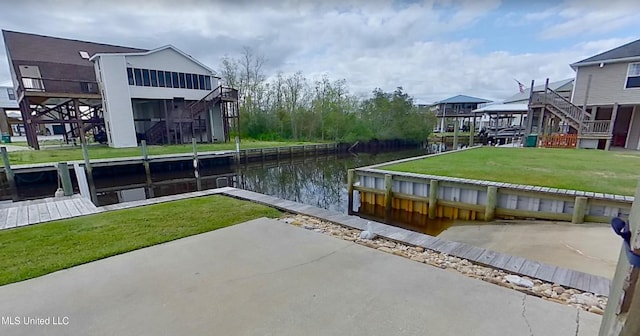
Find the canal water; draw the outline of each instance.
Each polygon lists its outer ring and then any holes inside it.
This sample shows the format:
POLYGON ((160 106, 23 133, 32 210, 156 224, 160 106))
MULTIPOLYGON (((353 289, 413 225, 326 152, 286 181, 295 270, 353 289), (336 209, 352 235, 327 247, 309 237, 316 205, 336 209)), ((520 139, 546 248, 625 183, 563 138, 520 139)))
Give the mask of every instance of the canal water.
MULTIPOLYGON (((346 214, 347 206, 346 174, 348 169, 396 160, 426 154, 423 149, 412 149, 372 153, 341 153, 308 157, 289 158, 278 160, 243 163, 233 166, 213 166, 200 169, 199 178, 195 178, 193 169, 177 169, 172 170, 152 169, 150 185, 143 171, 125 173, 115 176, 98 176, 95 180, 95 198, 100 206, 227 186, 231 186, 277 197, 346 214)), ((57 181, 43 179, 36 183, 24 183, 18 189, 18 200, 52 197, 57 187, 57 181)), ((424 218, 405 220, 405 216, 398 216, 395 224, 406 228, 431 234, 437 234, 450 224, 439 221, 425 225, 424 218)))

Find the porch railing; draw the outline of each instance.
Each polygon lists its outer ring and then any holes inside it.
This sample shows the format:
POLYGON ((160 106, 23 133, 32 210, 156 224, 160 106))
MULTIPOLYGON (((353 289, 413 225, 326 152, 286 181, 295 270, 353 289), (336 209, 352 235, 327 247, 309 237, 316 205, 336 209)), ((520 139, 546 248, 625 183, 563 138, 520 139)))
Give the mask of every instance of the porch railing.
POLYGON ((611 122, 608 120, 587 120, 582 122, 582 131, 581 129, 582 134, 593 134, 606 135, 610 134, 610 126, 611 122))

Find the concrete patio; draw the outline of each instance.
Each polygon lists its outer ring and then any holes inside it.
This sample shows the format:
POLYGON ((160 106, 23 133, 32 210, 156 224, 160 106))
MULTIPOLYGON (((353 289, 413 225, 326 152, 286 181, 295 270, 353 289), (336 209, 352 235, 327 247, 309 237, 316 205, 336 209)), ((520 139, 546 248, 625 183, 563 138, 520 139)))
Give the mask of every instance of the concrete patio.
POLYGON ((246 223, 116 256, 33 279, 0 287, 0 335, 334 335, 595 335, 602 317, 464 276, 273 220, 259 219, 246 223), (49 319, 49 325, 23 325, 27 317, 49 319), (20 321, 20 326, 7 321, 20 321))

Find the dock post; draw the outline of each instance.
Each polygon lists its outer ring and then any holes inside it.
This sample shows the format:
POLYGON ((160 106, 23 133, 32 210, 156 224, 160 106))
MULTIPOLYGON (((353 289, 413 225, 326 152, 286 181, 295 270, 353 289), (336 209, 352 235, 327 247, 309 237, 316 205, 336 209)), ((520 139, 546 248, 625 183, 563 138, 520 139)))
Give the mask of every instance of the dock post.
POLYGON ((352 215, 353 213, 353 191, 354 193, 353 187, 355 174, 355 170, 354 169, 350 169, 348 171, 347 178, 347 182, 348 204, 348 215, 352 215))
POLYGON ((277 161, 281 160, 280 159, 280 147, 276 147, 276 151, 277 161))
POLYGON ((143 164, 145 171, 146 180, 148 185, 152 185, 152 181, 150 169, 150 164, 148 160, 148 152, 146 142, 146 140, 141 140, 141 147, 143 160, 143 164))
POLYGON ((4 166, 5 174, 10 187, 12 190, 12 194, 13 194, 16 188, 15 181, 15 176, 13 171, 10 165, 10 163, 6 147, 2 146, 0 149, 4 166))
POLYGON ((453 150, 457 150, 458 148, 458 139, 459 123, 456 117, 454 124, 454 129, 453 146, 453 150))
POLYGON ((475 143, 474 137, 475 133, 475 113, 474 116, 472 119, 472 124, 470 128, 469 144, 469 147, 473 147, 475 143))
POLYGON ((265 161, 265 157, 264 148, 261 148, 260 150, 262 161, 263 162, 265 161))
POLYGON ((487 189, 487 201, 485 209, 485 221, 491 221, 493 220, 495 216, 495 212, 497 201, 497 187, 493 186, 488 186, 487 189))
POLYGON ((429 194, 428 211, 428 215, 429 219, 435 219, 436 217, 437 206, 438 188, 438 180, 432 180, 434 179, 430 180, 429 194))
POLYGON ((57 169, 58 173, 64 193, 64 196, 69 196, 73 195, 73 190, 72 183, 67 162, 59 162, 57 165, 57 169))
POLYGON ((584 219, 586 212, 588 197, 579 196, 575 198, 575 200, 572 221, 573 224, 579 224, 584 223, 584 219))
POLYGON ((199 175, 199 162, 197 152, 197 145, 196 140, 193 136, 192 140, 193 154, 193 159, 194 175, 196 179, 196 185, 198 192, 202 189, 200 176, 199 175))
POLYGON ((387 223, 391 223, 392 219, 392 175, 390 174, 385 174, 385 222, 387 223))
POLYGON ((92 171, 92 167, 90 161, 87 144, 83 142, 84 143, 81 143, 83 154, 85 168, 87 175, 87 179, 89 184, 89 188, 91 193, 91 199, 94 204, 98 204, 97 199, 97 195, 95 191, 95 186, 92 171))

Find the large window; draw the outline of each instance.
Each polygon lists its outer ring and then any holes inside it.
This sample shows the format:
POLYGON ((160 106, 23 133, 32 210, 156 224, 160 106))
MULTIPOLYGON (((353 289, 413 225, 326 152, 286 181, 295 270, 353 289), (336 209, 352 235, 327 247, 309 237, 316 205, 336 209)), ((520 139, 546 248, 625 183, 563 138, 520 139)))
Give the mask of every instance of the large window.
POLYGON ((193 89, 192 74, 185 74, 186 80, 186 85, 187 89, 193 89))
POLYGON ((206 89, 204 77, 206 77, 203 75, 198 75, 199 81, 198 79, 199 84, 199 88, 202 90, 204 90, 206 89))
POLYGON ((186 88, 186 84, 185 73, 179 73, 179 87, 182 88, 186 88))
POLYGON ((165 71, 165 81, 166 87, 170 88, 174 87, 172 85, 172 79, 171 72, 167 71, 165 71))
POLYGON ((142 70, 140 69, 134 69, 135 83, 135 85, 140 86, 142 86, 142 70))
POLYGON ((151 86, 156 87, 158 87, 157 75, 157 71, 155 70, 150 70, 151 80, 151 86))
POLYGON ((157 73, 158 79, 158 86, 161 87, 165 87, 165 78, 164 71, 159 70, 157 73))
POLYGON ((127 67, 127 76, 129 85, 174 88, 201 90, 211 90, 211 76, 195 74, 157 70, 133 68, 127 67))
POLYGON ((132 68, 127 68, 127 72, 129 85, 135 85, 133 70, 132 68))
POLYGON ((630 63, 628 69, 628 73, 627 75, 625 88, 640 88, 640 63, 630 63))
POLYGON ((149 70, 147 69, 142 69, 143 85, 146 86, 150 86, 150 77, 149 70))

